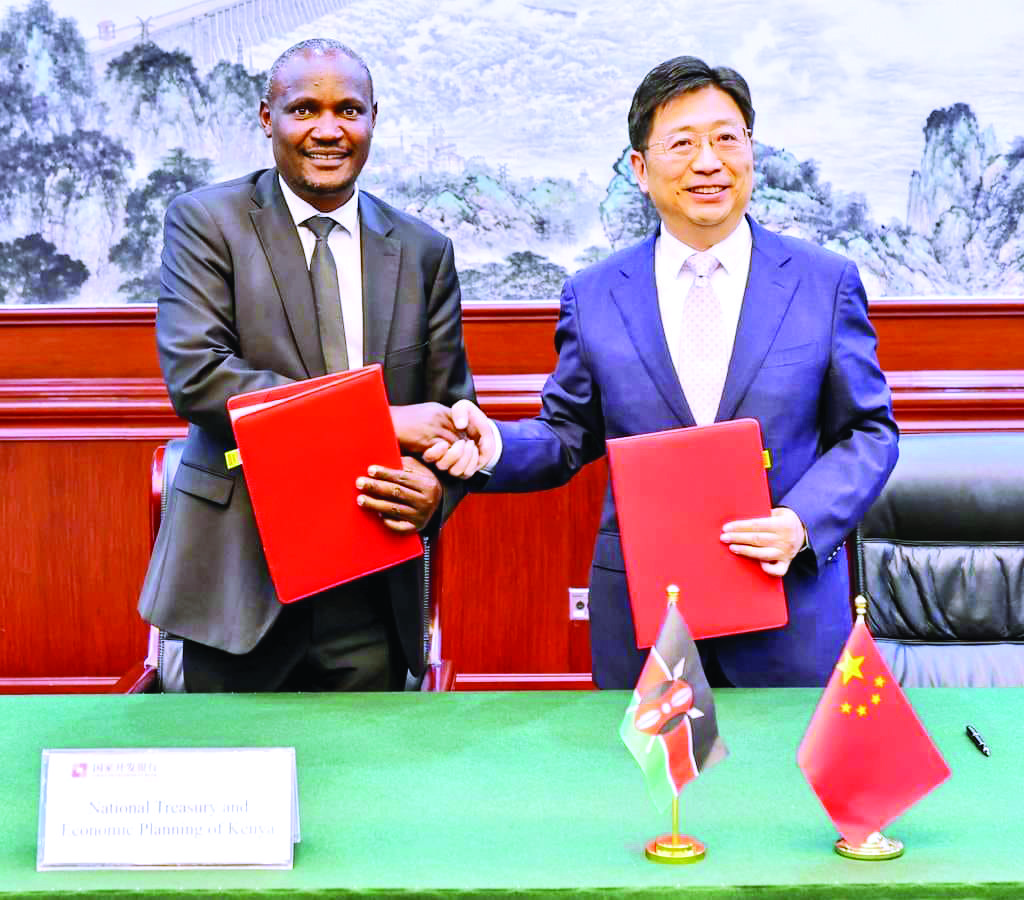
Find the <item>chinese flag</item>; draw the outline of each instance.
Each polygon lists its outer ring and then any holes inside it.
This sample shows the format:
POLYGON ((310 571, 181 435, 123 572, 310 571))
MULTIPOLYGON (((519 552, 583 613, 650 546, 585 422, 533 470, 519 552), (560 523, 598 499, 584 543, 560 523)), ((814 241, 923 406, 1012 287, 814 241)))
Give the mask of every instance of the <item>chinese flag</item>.
POLYGON ((642 769, 653 801, 659 810, 664 809, 680 792, 683 785, 726 756, 727 751, 718 731, 712 694, 703 670, 696 646, 687 626, 675 603, 670 601, 658 636, 641 673, 620 727, 620 736, 642 769))
POLYGON ((892 821, 950 775, 949 770, 878 651, 862 616, 858 616, 841 658, 837 664, 798 750, 798 764, 841 835, 851 844, 858 845, 892 821))

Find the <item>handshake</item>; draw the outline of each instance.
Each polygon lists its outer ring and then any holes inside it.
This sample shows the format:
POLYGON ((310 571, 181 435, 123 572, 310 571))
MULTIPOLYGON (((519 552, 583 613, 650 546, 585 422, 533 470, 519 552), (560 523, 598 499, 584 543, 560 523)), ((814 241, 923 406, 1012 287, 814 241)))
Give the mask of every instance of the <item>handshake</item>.
POLYGON ((496 448, 494 429, 490 420, 473 402, 464 399, 458 401, 450 408, 435 402, 390 407, 393 425, 402 453, 420 457, 425 462, 433 464, 437 469, 462 478, 470 477, 492 462, 496 448))

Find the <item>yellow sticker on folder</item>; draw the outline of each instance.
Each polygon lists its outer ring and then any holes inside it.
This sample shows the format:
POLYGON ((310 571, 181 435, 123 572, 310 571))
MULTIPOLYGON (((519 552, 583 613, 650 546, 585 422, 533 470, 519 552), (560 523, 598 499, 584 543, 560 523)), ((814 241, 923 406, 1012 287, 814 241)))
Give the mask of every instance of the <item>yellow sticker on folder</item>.
POLYGON ((236 447, 235 449, 225 452, 225 462, 228 470, 241 466, 242 462, 240 452, 236 447))
POLYGON ((770 470, 772 467, 771 451, 765 448, 762 452, 763 463, 766 470, 770 470))

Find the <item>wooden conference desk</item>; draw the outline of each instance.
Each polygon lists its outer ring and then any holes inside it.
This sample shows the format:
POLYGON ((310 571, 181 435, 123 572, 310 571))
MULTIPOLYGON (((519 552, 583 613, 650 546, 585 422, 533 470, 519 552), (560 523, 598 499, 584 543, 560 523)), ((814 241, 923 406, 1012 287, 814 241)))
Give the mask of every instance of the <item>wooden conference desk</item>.
POLYGON ((651 864, 643 858, 642 844, 670 824, 651 805, 639 770, 616 735, 628 696, 617 692, 460 693, 431 695, 0 696, 4 736, 0 783, 0 897, 224 896, 313 898, 346 895, 454 896, 471 894, 530 896, 544 893, 643 896, 684 892, 686 897, 979 898, 1024 896, 1024 766, 1021 762, 1024 689, 918 689, 909 695, 954 772, 953 777, 886 831, 908 844, 904 858, 880 863, 846 861, 832 853, 833 828, 794 764, 796 748, 819 695, 817 690, 718 690, 719 720, 731 757, 683 790, 682 824, 708 844, 708 858, 697 865, 674 867, 651 864), (40 753, 44 747, 252 746, 296 746, 302 834, 293 871, 35 872, 40 753), (965 722, 975 723, 993 750, 984 758, 963 736, 965 722))

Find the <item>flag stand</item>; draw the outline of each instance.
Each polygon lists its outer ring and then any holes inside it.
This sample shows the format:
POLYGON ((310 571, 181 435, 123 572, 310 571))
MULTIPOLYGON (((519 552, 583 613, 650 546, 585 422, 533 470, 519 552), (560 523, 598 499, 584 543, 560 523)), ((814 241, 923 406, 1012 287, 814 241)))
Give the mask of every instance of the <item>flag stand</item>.
POLYGON ((675 796, 672 801, 672 833, 659 836, 648 842, 645 847, 645 856, 649 861, 668 864, 684 864, 697 862, 705 858, 706 852, 705 845, 693 837, 679 834, 679 798, 675 796))
POLYGON ((843 857, 858 860, 886 860, 898 858, 904 854, 904 845, 900 840, 888 838, 877 831, 871 834, 861 845, 851 845, 843 837, 836 841, 834 845, 835 852, 843 857))

